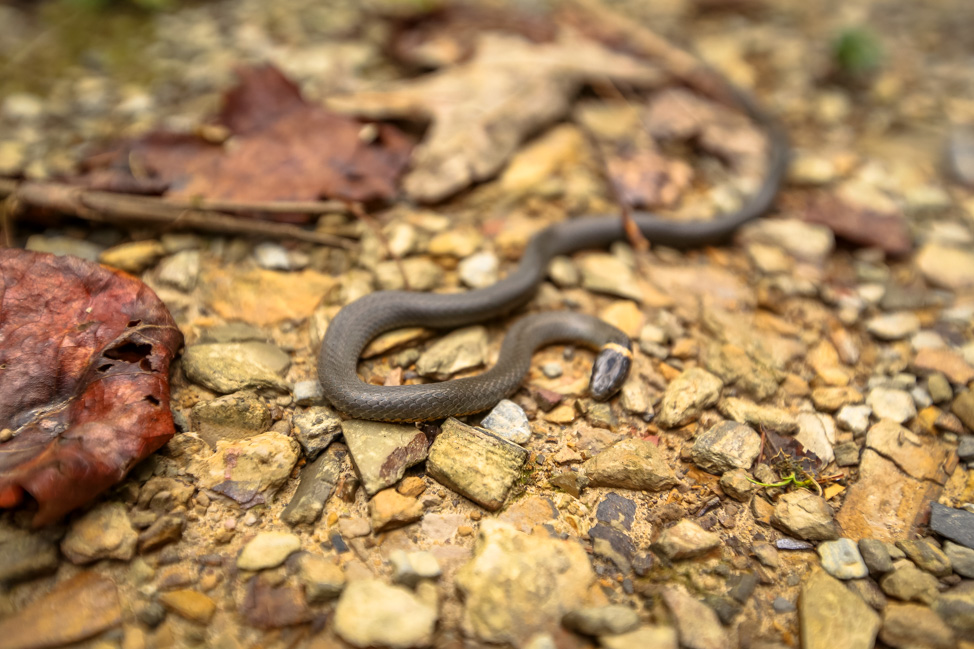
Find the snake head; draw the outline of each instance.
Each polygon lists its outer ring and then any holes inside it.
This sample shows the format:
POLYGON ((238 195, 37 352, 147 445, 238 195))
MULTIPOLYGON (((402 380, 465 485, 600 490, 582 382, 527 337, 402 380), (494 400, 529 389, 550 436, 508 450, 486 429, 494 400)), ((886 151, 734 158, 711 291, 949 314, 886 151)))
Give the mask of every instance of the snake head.
POLYGON ((628 347, 617 343, 608 343, 599 351, 594 363, 590 383, 590 394, 597 401, 604 401, 612 397, 621 387, 628 375, 632 362, 632 352, 628 347))

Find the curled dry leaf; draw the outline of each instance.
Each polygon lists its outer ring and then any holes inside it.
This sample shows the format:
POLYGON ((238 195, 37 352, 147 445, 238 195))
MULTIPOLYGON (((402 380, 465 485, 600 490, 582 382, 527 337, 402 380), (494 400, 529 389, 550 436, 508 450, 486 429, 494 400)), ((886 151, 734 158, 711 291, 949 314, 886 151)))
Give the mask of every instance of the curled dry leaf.
POLYGON ((197 134, 153 133, 88 161, 89 173, 82 181, 94 189, 152 193, 165 188, 165 196, 243 202, 316 200, 323 197, 355 201, 385 200, 396 196, 398 178, 409 159, 412 141, 392 125, 367 123, 326 110, 303 99, 297 86, 273 66, 239 69, 240 84, 227 92, 215 126, 207 132, 228 137, 216 143, 197 134))
POLYGON ((0 507, 10 508, 23 502, 28 495, 38 502, 34 525, 49 524, 121 480, 134 465, 167 442, 175 432, 169 404, 168 369, 183 337, 163 303, 145 284, 126 274, 72 257, 60 257, 14 249, 0 249, 0 458, 0 507))
POLYGON ((403 187, 414 200, 437 201, 495 175, 527 136, 567 115, 578 91, 587 83, 613 82, 646 88, 660 85, 663 76, 653 64, 611 50, 564 30, 551 42, 533 43, 520 36, 492 32, 480 34, 471 60, 409 81, 384 87, 379 91, 334 98, 328 103, 339 110, 378 119, 399 118, 432 122, 423 142, 415 148, 411 170, 404 179, 403 187))

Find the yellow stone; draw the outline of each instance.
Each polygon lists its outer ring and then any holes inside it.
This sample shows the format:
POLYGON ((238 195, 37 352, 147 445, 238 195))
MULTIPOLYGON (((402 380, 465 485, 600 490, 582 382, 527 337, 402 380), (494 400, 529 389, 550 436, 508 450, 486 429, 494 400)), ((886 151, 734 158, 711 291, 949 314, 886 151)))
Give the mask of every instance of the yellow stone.
POLYGON ((188 620, 202 624, 208 623, 215 612, 216 604, 209 596, 194 590, 187 589, 163 593, 159 597, 159 601, 163 606, 188 620))

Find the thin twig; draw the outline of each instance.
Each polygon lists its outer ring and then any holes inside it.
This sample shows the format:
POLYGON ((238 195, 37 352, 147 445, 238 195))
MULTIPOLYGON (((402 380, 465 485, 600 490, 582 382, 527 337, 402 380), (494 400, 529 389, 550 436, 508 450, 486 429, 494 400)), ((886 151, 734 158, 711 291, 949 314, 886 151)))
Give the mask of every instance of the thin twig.
POLYGON ((168 229, 190 229, 228 234, 256 236, 278 239, 289 239, 348 249, 355 248, 355 243, 350 240, 284 223, 243 218, 207 209, 197 209, 173 203, 164 198, 97 191, 60 183, 27 181, 22 182, 0 178, 0 197, 13 197, 24 208, 30 206, 51 209, 91 221, 127 225, 150 225, 168 229))

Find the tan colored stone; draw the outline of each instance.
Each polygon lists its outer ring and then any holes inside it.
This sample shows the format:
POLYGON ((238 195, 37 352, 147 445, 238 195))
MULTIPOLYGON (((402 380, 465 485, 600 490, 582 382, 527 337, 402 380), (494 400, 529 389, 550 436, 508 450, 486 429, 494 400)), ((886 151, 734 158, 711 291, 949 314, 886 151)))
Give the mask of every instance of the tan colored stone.
POLYGON ((228 320, 241 320, 259 326, 266 326, 289 320, 301 321, 311 316, 323 296, 335 285, 335 279, 313 270, 306 270, 298 272, 280 272, 256 268, 245 270, 210 267, 204 269, 200 284, 203 300, 215 313, 228 320))

